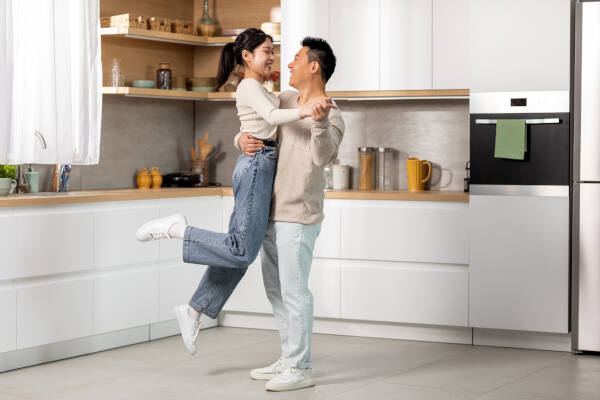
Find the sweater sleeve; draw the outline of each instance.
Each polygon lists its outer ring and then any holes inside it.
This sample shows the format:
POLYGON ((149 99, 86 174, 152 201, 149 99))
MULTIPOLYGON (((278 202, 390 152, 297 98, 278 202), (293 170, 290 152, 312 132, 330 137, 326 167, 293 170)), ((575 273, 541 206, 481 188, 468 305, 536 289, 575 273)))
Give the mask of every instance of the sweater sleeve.
POLYGON ((238 88, 236 94, 237 99, 240 103, 250 107, 267 122, 272 125, 279 125, 290 122, 300 120, 300 109, 280 109, 274 106, 268 99, 264 90, 258 81, 248 82, 243 81, 238 88))
POLYGON ((234 147, 239 150, 241 150, 239 143, 239 138, 240 140, 242 132, 238 132, 234 138, 234 147))
POLYGON ((334 161, 345 130, 345 125, 339 110, 331 110, 328 118, 318 122, 315 121, 311 129, 311 142, 310 146, 313 163, 317 166, 323 166, 334 161))

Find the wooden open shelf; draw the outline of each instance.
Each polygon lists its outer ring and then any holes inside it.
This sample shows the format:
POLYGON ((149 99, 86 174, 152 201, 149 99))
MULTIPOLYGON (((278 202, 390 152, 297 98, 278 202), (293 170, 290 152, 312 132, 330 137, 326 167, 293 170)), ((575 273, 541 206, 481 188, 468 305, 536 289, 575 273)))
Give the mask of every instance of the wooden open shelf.
MULTIPOLYGON (((235 42, 236 36, 228 37, 218 37, 196 36, 187 34, 183 34, 127 27, 110 27, 108 28, 101 28, 101 35, 109 37, 121 37, 134 39, 149 40, 163 42, 174 43, 195 46, 222 46, 228 43, 235 42)), ((273 36, 274 44, 280 44, 281 36, 273 36)))
MULTIPOLYGON (((450 98, 463 99, 467 99, 469 95, 469 90, 411 90, 407 91, 368 91, 328 92, 327 94, 334 99, 343 100, 386 100, 409 99, 445 99, 450 98)), ((123 95, 130 97, 139 97, 169 99, 180 100, 235 100, 235 93, 231 92, 201 92, 149 89, 129 87, 103 87, 103 94, 123 95)))

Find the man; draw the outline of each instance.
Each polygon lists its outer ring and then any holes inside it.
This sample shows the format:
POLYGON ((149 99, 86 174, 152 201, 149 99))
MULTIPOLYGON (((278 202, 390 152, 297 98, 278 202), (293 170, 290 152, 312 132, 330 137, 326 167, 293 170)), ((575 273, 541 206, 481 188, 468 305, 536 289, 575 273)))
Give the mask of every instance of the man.
MULTIPOLYGON (((268 390, 277 391, 293 390, 315 385, 310 364, 313 312, 313 297, 307 286, 315 241, 319 233, 323 217, 324 183, 323 166, 335 160, 345 127, 339 110, 316 106, 311 119, 280 125, 278 137, 279 160, 273 186, 270 219, 261 253, 261 261, 266 294, 271 303, 281 338, 282 356, 273 365, 252 370, 250 376, 255 379, 269 380, 264 387, 268 390)), ((286 91, 280 95, 280 108, 297 108, 314 102, 326 95, 325 87, 335 68, 336 60, 330 46, 324 40, 308 37, 303 40, 302 47, 288 67, 291 73, 289 84, 300 92, 286 91)), ((262 142, 245 133, 236 135, 235 144, 249 155, 263 147, 262 142)))

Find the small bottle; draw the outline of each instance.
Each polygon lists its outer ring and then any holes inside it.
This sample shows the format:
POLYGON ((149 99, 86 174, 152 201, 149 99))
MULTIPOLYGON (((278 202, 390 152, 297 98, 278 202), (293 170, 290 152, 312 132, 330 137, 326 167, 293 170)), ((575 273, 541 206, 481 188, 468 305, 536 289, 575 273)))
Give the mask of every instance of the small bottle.
POLYGON ((112 81, 111 83, 112 87, 117 87, 121 86, 121 75, 120 60, 116 58, 114 58, 111 73, 111 77, 112 81))
POLYGON ((209 15, 208 8, 208 0, 204 0, 203 14, 199 22, 198 29, 198 34, 201 36, 213 36, 215 32, 215 26, 212 20, 209 15))
POLYGON ((171 89, 172 79, 172 72, 170 68, 168 63, 159 63, 159 68, 157 71, 157 89, 169 90, 171 89))

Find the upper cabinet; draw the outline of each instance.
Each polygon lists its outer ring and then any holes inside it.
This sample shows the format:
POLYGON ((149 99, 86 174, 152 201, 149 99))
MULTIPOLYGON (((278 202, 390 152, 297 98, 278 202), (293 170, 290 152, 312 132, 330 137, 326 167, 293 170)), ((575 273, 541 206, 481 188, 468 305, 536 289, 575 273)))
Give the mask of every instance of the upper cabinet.
POLYGON ((470 30, 469 34, 470 66, 470 88, 472 92, 505 91, 570 90, 570 0, 504 0, 470 0, 470 30))
POLYGON ((469 67, 468 63, 469 55, 469 23, 470 17, 469 0, 433 0, 432 15, 432 39, 433 89, 445 89, 470 88, 469 79, 469 67))
POLYGON ((282 90, 288 89, 289 72, 286 67, 300 47, 301 39, 306 36, 316 36, 328 40, 337 58, 337 69, 326 87, 330 91, 349 91, 467 89, 467 48, 468 0, 375 0, 371 1, 357 0, 282 0, 282 90))
POLYGON ((432 84, 432 0, 380 0, 379 32, 380 42, 379 48, 380 54, 380 90, 407 90, 430 89, 435 88, 432 84))

